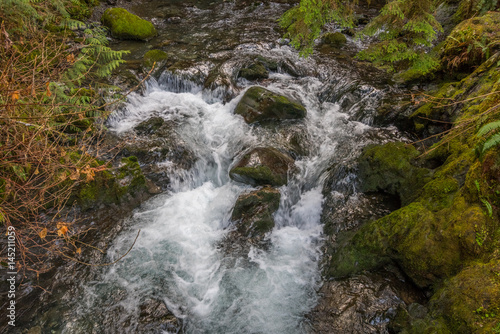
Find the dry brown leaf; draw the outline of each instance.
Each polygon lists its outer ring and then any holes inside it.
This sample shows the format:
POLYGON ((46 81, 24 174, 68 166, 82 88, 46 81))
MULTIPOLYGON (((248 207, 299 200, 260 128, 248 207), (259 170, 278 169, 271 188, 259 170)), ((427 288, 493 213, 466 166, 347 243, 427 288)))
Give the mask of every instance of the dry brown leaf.
POLYGON ((45 239, 45 238, 47 235, 47 228, 42 229, 39 233, 39 235, 41 239, 45 239))
POLYGON ((63 225, 59 228, 58 229, 58 236, 62 236, 66 235, 68 231, 68 227, 63 225))

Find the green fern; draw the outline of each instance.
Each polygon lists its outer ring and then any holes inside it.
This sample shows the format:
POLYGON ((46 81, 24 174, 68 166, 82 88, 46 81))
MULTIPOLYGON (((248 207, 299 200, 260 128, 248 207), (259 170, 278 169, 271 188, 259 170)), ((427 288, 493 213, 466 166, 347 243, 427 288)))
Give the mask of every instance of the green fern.
POLYGON ((481 147, 481 154, 483 154, 492 148, 496 147, 496 146, 500 145, 500 120, 498 121, 491 122, 481 127, 477 134, 478 136, 486 138, 484 142, 481 147))

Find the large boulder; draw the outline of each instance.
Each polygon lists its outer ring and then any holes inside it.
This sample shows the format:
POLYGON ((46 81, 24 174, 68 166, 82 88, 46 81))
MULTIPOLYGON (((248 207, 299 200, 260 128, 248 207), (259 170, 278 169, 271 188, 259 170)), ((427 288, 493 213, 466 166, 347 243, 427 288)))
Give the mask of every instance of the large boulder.
POLYGON ((416 198, 419 192, 425 184, 430 178, 430 174, 429 170, 415 165, 415 160, 420 154, 414 146, 401 142, 393 142, 382 145, 375 145, 367 146, 364 150, 358 161, 358 165, 361 188, 362 192, 382 192, 399 196, 401 201, 402 205, 406 205, 416 198))
POLYGON ((230 171, 230 176, 233 180, 249 184, 254 186, 259 185, 264 185, 281 186, 287 184, 288 180, 288 173, 293 171, 295 168, 293 159, 289 156, 282 153, 276 149, 270 148, 259 147, 253 149, 243 156, 243 157, 230 171))
POLYGON ((256 238, 262 238, 264 234, 271 231, 275 225, 273 215, 274 212, 278 209, 281 195, 279 190, 269 187, 264 187, 264 188, 240 195, 235 204, 232 214, 231 220, 237 222, 237 229, 239 233, 245 237, 256 238))
POLYGON ((103 25, 110 28, 112 36, 119 39, 134 40, 148 40, 157 35, 157 31, 152 23, 133 14, 122 8, 108 8, 100 19, 103 25))
POLYGON ((299 103, 288 98, 282 95, 277 94, 262 87, 255 86, 248 89, 236 107, 234 112, 244 117, 245 121, 250 124, 260 122, 289 119, 300 119, 306 117, 306 108, 299 103))

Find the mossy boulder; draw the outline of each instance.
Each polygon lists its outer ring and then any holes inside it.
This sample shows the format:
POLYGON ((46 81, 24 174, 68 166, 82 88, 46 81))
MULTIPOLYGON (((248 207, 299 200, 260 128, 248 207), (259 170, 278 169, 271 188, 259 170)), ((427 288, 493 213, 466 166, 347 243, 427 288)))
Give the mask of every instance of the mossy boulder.
POLYGON ((335 32, 333 33, 327 33, 322 36, 322 42, 331 46, 336 47, 340 47, 344 46, 347 42, 347 37, 346 39, 345 35, 340 32, 335 32))
POLYGON ((370 270, 384 265, 394 260, 418 286, 425 287, 456 274, 465 260, 472 257, 478 248, 476 241, 476 231, 486 225, 486 219, 480 207, 476 206, 467 207, 463 198, 458 197, 451 207, 434 213, 427 208, 421 203, 416 202, 402 208, 385 217, 365 226, 358 231, 350 241, 349 245, 342 249, 331 262, 330 275, 335 277, 346 276, 364 270, 370 270))
POLYGON ((249 184, 254 186, 259 185, 264 185, 281 186, 287 184, 288 180, 288 174, 294 171, 295 168, 293 159, 289 156, 273 148, 258 147, 251 150, 242 157, 230 171, 230 176, 233 180, 249 184))
POLYGON ((269 73, 265 66, 260 62, 256 62, 248 66, 241 68, 238 74, 238 77, 240 77, 244 78, 248 80, 257 80, 266 79, 269 77, 269 73))
POLYGON ((143 57, 143 63, 147 70, 148 69, 152 68, 155 63, 156 63, 156 68, 158 68, 162 66, 166 62, 168 58, 168 54, 162 50, 154 49, 145 53, 143 57))
POLYGON ((463 21, 455 27, 446 39, 442 48, 440 55, 444 64, 449 68, 463 70, 468 70, 479 65, 489 56, 500 50, 500 12, 493 12, 493 11, 479 17, 474 17, 463 21))
POLYGON ((96 208, 102 205, 119 204, 125 201, 124 198, 128 195, 133 196, 141 192, 147 192, 147 183, 137 159, 134 155, 126 158, 122 158, 120 165, 115 174, 105 171, 96 175, 93 180, 84 184, 77 189, 76 198, 78 203, 84 209, 96 208))
POLYGON ((122 8, 108 8, 100 19, 103 25, 110 28, 112 36, 119 39, 134 40, 141 40, 146 41, 157 35, 157 31, 152 23, 133 14, 122 8))
POLYGON ((500 259, 493 259, 486 263, 475 262, 465 268, 457 275, 447 281, 444 285, 432 298, 430 304, 433 311, 441 315, 446 321, 452 333, 496 333, 500 332, 500 259))
POLYGON ((420 190, 430 178, 430 171, 425 168, 415 166, 415 160, 419 153, 413 145, 408 144, 401 142, 392 142, 382 145, 375 145, 367 146, 364 150, 358 161, 359 176, 361 183, 361 190, 364 192, 377 192, 381 191, 393 195, 399 195, 402 205, 406 205, 416 198, 420 190))
POLYGON ((247 194, 243 194, 239 196, 236 202, 232 213, 231 220, 237 222, 237 229, 243 236, 251 238, 262 238, 264 234, 270 232, 275 225, 273 216, 274 212, 278 209, 281 195, 279 190, 269 187, 265 187, 251 192, 247 194))
POLYGON ((282 95, 277 94, 262 87, 254 86, 247 90, 236 107, 234 112, 244 117, 245 121, 250 124, 258 122, 291 119, 300 119, 306 117, 306 108, 298 102, 292 100, 282 95))

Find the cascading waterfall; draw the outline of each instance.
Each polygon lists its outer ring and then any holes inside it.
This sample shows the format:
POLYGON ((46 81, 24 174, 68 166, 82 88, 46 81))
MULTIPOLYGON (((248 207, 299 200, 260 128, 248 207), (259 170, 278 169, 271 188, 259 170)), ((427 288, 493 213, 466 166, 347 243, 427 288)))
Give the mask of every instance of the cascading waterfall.
POLYGON ((232 207, 240 194, 253 188, 230 180, 228 173, 237 156, 249 148, 259 146, 273 146, 277 137, 264 128, 250 126, 232 112, 244 92, 226 104, 207 94, 195 84, 171 78, 159 82, 150 81, 144 96, 133 95, 125 108, 110 117, 110 129, 118 133, 131 130, 134 126, 154 115, 179 124, 176 130, 198 158, 191 170, 173 172, 168 191, 149 201, 125 223, 125 227, 108 252, 111 260, 126 252, 140 228, 141 233, 132 251, 123 259, 103 273, 102 280, 86 283, 84 300, 73 320, 66 323, 63 333, 78 333, 104 324, 89 325, 96 310, 114 315, 114 322, 127 323, 122 332, 135 333, 140 303, 149 297, 162 300, 177 317, 184 319, 184 333, 304 333, 308 327, 304 317, 317 302, 316 292, 320 282, 319 262, 322 231, 320 220, 323 197, 321 192, 324 170, 334 162, 351 159, 366 142, 364 136, 372 127, 350 120, 337 104, 319 101, 318 97, 324 85, 318 78, 307 77, 298 79, 275 73, 266 87, 270 90, 299 99, 309 110, 306 119, 301 122, 307 138, 308 155, 295 160, 298 171, 281 190, 281 205, 275 215, 276 227, 267 237, 270 245, 266 250, 252 246, 246 254, 221 252, 220 245, 233 226, 230 220, 232 207))

